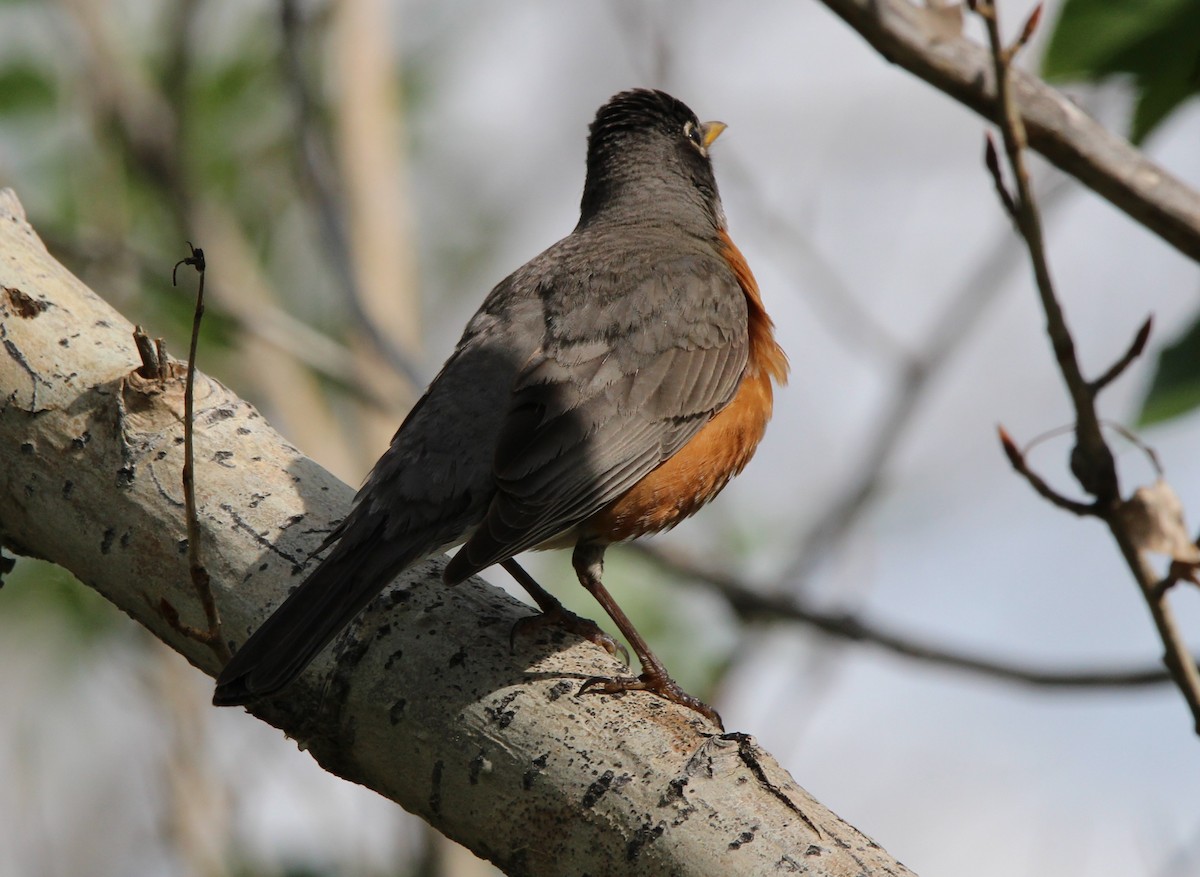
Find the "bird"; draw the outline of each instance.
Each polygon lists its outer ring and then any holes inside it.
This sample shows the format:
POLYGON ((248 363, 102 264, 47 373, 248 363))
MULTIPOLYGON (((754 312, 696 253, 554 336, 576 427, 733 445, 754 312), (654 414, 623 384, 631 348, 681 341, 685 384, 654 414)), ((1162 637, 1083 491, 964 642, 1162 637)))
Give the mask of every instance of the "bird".
POLYGON ((536 623, 560 625, 615 651, 615 639, 570 612, 513 558, 530 549, 568 548, 578 580, 607 613, 642 663, 639 675, 588 678, 578 693, 647 691, 694 710, 723 728, 717 712, 676 683, 601 582, 606 547, 671 528, 709 502, 746 466, 760 442, 773 409, 773 386, 786 384, 789 366, 747 261, 730 237, 709 151, 726 124, 701 121, 686 104, 661 90, 638 88, 617 93, 600 107, 588 130, 585 180, 578 223, 570 233, 504 279, 485 298, 441 370, 409 413, 364 482, 349 513, 321 547, 331 551, 234 654, 219 675, 213 699, 217 705, 245 704, 280 691, 403 570, 457 546, 442 575, 451 586, 498 563, 527 590, 542 612, 536 623))

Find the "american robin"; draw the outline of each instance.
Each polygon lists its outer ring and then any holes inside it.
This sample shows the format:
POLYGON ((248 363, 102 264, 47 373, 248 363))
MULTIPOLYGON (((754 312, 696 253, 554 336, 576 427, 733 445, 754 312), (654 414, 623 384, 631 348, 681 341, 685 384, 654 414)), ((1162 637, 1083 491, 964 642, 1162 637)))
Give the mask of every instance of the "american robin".
POLYGON ((451 586, 498 562, 526 588, 548 618, 612 647, 613 641, 568 611, 516 564, 512 556, 529 549, 571 547, 577 577, 610 616, 641 660, 641 676, 590 678, 579 691, 649 690, 721 722, 715 712, 678 686, 600 582, 606 546, 672 527, 711 500, 752 457, 772 412, 773 382, 784 383, 788 367, 750 269, 729 236, 708 150, 726 125, 700 121, 684 103, 661 91, 635 89, 618 94, 600 108, 590 128, 580 221, 571 233, 505 279, 488 295, 441 371, 404 421, 358 494, 352 510, 326 543, 333 550, 239 649, 218 678, 214 703, 236 705, 280 690, 405 567, 461 544, 443 574, 451 586))

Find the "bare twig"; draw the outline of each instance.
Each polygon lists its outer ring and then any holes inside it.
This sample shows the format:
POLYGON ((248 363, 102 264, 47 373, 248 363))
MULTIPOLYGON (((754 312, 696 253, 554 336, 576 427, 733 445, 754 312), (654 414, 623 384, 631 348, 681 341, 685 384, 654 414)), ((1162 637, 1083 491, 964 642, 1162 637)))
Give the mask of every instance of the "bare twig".
POLYGON ((1026 454, 1016 443, 1003 426, 998 426, 997 432, 1007 458, 1016 472, 1024 477, 1038 494, 1059 508, 1080 516, 1099 516, 1099 511, 1096 503, 1084 503, 1064 496, 1055 490, 1043 479, 1028 466, 1025 458, 1026 454))
MULTIPOLYGON (((377 388, 365 385, 358 377, 352 350, 340 341, 304 322, 271 301, 245 296, 245 287, 239 287, 236 294, 222 294, 222 285, 210 288, 205 305, 206 314, 215 314, 252 339, 276 348, 321 377, 337 384, 346 395, 382 412, 393 410, 393 402, 384 398, 377 388)), ((79 274, 76 261, 86 268, 116 257, 133 263, 138 274, 147 279, 155 277, 158 258, 124 239, 96 237, 84 242, 48 233, 42 235, 49 248, 62 258, 64 253, 71 257, 65 263, 79 274)), ((164 352, 157 357, 160 362, 169 362, 164 352)), ((154 339, 154 345, 162 345, 162 339, 154 339)))
POLYGON ((185 458, 182 471, 182 482, 184 494, 189 568, 192 581, 206 618, 207 629, 201 630, 182 625, 174 608, 163 599, 161 607, 169 623, 199 641, 208 645, 224 660, 228 660, 231 655, 227 644, 220 634, 221 622, 212 591, 210 577, 201 557, 200 534, 195 495, 194 456, 194 384, 199 333, 204 311, 204 287, 206 268, 203 250, 190 244, 191 256, 177 262, 172 273, 172 284, 176 284, 176 271, 181 264, 196 268, 199 275, 198 285, 185 382, 184 449, 185 458))
MULTIPOLYGON (((1075 446, 1071 455, 1071 470, 1083 489, 1097 498, 1090 507, 1062 498, 1024 465, 1023 456, 1002 430, 1001 440, 1012 464, 1044 498, 1075 513, 1097 515, 1106 522, 1148 605, 1165 649, 1163 660, 1191 710, 1196 730, 1200 735, 1200 673, 1165 598, 1166 591, 1134 535, 1125 516, 1121 514, 1122 501, 1114 457, 1105 440, 1095 404, 1098 392, 1125 370, 1146 344, 1150 323, 1143 324, 1129 350, 1099 378, 1090 382, 1083 376, 1073 341, 1050 277, 1040 219, 1025 162, 1026 130, 1013 93, 1011 62, 1036 27, 1041 7, 1035 8, 1016 43, 1007 47, 1002 43, 995 0, 972 0, 970 6, 986 24, 997 94, 995 120, 1003 136, 1006 157, 1016 191, 1002 199, 1028 249, 1046 321, 1046 330, 1075 412, 1075 446)), ((998 160, 987 161, 998 191, 1005 191, 998 160)))
POLYGON ((696 562, 686 555, 657 546, 636 543, 628 546, 670 575, 687 578, 706 585, 722 596, 737 615, 747 621, 789 621, 811 626, 835 638, 872 645, 894 654, 932 665, 967 672, 1002 681, 1047 688, 1120 688, 1163 684, 1171 681, 1171 675, 1159 666, 1117 669, 1086 668, 1072 669, 1047 669, 975 655, 895 632, 853 613, 816 609, 792 593, 761 593, 736 577, 696 562))
POLYGON ((137 325, 134 330, 133 337, 142 365, 139 371, 143 377, 157 381, 161 384, 169 376, 169 361, 166 355, 166 348, 162 339, 152 339, 146 334, 141 326, 137 325))
POLYGON ((1150 336, 1153 324, 1153 317, 1147 317, 1126 352, 1112 367, 1099 377, 1091 382, 1092 393, 1097 394, 1105 388, 1116 379, 1141 355, 1150 336))

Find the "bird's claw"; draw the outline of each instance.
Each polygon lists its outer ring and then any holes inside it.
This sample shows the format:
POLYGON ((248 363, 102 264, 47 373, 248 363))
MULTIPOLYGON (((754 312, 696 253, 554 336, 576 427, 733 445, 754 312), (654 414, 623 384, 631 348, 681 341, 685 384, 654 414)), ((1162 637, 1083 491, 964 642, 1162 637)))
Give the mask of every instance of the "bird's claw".
POLYGON ((669 701, 679 704, 696 712, 708 719, 724 732, 724 726, 720 716, 714 709, 699 699, 687 693, 669 676, 644 673, 637 677, 615 677, 595 676, 584 681, 577 694, 593 693, 618 694, 628 691, 649 691, 669 701))

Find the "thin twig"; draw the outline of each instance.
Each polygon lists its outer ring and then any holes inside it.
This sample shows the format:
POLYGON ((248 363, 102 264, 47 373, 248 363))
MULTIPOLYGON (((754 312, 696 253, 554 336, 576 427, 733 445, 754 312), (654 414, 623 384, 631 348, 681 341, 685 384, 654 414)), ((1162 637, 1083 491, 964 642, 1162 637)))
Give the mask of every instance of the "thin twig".
POLYGON ((220 634, 221 623, 211 586, 210 576, 201 558, 200 533, 195 494, 194 459, 194 383, 200 326, 204 312, 204 289, 206 268, 203 250, 190 244, 191 256, 177 262, 172 274, 172 284, 176 285, 176 271, 181 264, 196 268, 199 277, 185 382, 184 405, 184 462, 182 470, 182 483, 184 492, 189 570, 192 582, 205 615, 207 630, 199 630, 183 626, 173 608, 164 599, 162 608, 169 622, 190 636, 210 646, 226 662, 231 656, 227 645, 220 634))
POLYGON ((1014 470, 1025 478, 1038 494, 1059 508, 1080 516, 1099 516, 1100 512, 1096 503, 1086 503, 1071 499, 1060 494, 1027 465, 1025 452, 1019 447, 1002 425, 996 428, 1004 451, 1014 470))
POLYGON ((139 372, 145 378, 155 380, 161 383, 166 379, 168 366, 166 358, 160 357, 159 343, 149 337, 140 325, 136 325, 133 334, 135 345, 142 363, 139 372))
MULTIPOLYGON (((353 361, 353 352, 342 342, 302 321, 275 304, 258 299, 248 302, 235 295, 222 295, 219 283, 211 292, 205 305, 206 314, 218 316, 240 331, 283 352, 322 378, 333 382, 350 398, 383 411, 392 411, 395 402, 384 398, 378 390, 363 384, 353 361)), ((87 266, 116 258, 133 262, 139 275, 152 279, 158 258, 122 239, 95 238, 84 243, 47 232, 41 235, 53 252, 69 254, 71 258, 87 266)), ((158 362, 170 362, 164 351, 159 352, 158 362)), ((162 339, 154 339, 155 346, 162 346, 162 339)))
MULTIPOLYGON (((997 95, 998 119, 1008 163, 1016 190, 1006 203, 1006 208, 1011 204, 1012 216, 1027 246, 1046 320, 1046 326, 1061 374, 1075 409, 1076 423, 1076 447, 1072 454, 1072 470, 1084 488, 1104 505, 1120 501, 1115 461, 1102 435, 1089 382, 1084 378, 1076 354, 1075 345, 1053 286, 1046 253, 1040 213, 1035 202, 1025 157, 1026 135, 1012 92, 1009 71, 1010 62, 1022 43, 1006 48, 1002 45, 994 0, 980 0, 972 6, 986 24, 993 50, 997 95)), ((993 176, 998 189, 1004 189, 1004 183, 995 171, 993 176)), ((1029 21, 1034 22, 1040 13, 1036 7, 1029 21)), ((1029 32, 1028 22, 1022 34, 1029 32)))
POLYGON ((892 653, 931 665, 968 672, 1002 681, 1048 688, 1120 688, 1157 685, 1171 682, 1172 675, 1158 666, 1118 669, 1085 668, 1054 670, 974 655, 891 631, 854 613, 822 610, 812 607, 793 594, 779 592, 770 594, 760 592, 734 576, 695 562, 683 553, 635 542, 630 547, 669 574, 699 582, 708 586, 723 597, 734 612, 743 620, 760 622, 789 621, 811 626, 835 638, 873 645, 892 653))
POLYGON ((1092 392, 1096 395, 1116 379, 1141 355, 1150 336, 1153 324, 1153 317, 1148 317, 1140 328, 1127 351, 1111 368, 1091 383, 1092 392))
MULTIPOLYGON (((1129 350, 1095 382, 1084 379, 1073 341, 1050 277, 1039 213, 1032 192, 1024 156, 1026 143, 1025 130, 1012 90, 1010 63, 1035 29, 1041 10, 1039 5, 1024 26, 1019 40, 1010 47, 1003 46, 995 0, 971 0, 970 6, 983 20, 987 30, 996 83, 996 122, 1003 136, 1006 156, 1017 193, 1001 200, 1010 211, 1028 250, 1046 320, 1046 329, 1075 411, 1075 446, 1071 455, 1071 470, 1085 491, 1096 497, 1092 513, 1105 521, 1144 596, 1164 646, 1164 662, 1191 710, 1196 731, 1200 735, 1200 673, 1165 598, 1165 589, 1121 512, 1120 488, 1114 457, 1106 442, 1096 408, 1096 394, 1127 367, 1145 345, 1150 323, 1143 324, 1129 350)), ((1002 433, 1002 441, 1010 460, 1040 494, 1061 507, 1078 512, 1078 505, 1057 495, 1026 467, 1014 443, 1002 433)), ((997 160, 987 164, 998 189, 1005 189, 997 160)))

